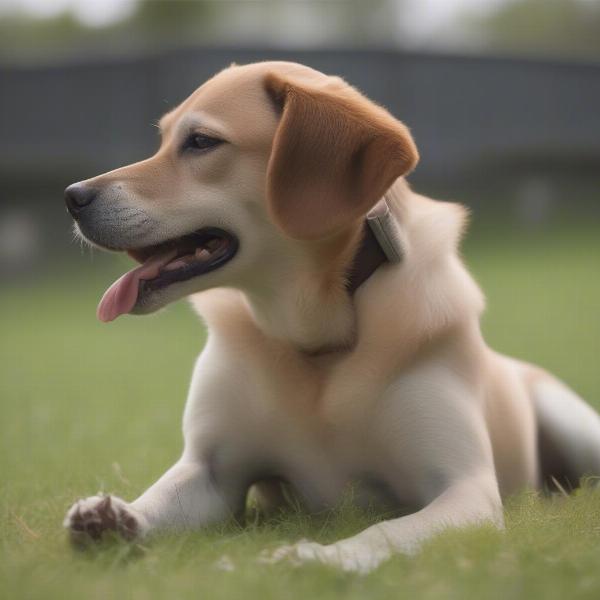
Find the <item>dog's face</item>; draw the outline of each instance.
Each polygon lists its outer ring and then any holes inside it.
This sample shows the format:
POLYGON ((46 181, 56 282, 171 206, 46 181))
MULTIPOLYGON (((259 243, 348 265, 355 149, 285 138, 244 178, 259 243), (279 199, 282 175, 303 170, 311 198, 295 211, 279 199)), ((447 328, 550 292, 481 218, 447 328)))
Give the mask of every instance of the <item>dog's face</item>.
POLYGON ((229 68, 211 79, 160 121, 161 146, 153 157, 68 187, 66 192, 67 204, 81 234, 89 241, 103 248, 126 251, 142 265, 126 274, 108 290, 99 307, 99 318, 109 321, 124 313, 148 313, 191 293, 218 286, 240 286, 259 269, 267 269, 274 256, 304 252, 312 244, 358 226, 362 218, 396 179, 414 167, 418 154, 406 127, 338 78, 329 77, 302 65, 272 62, 229 68))

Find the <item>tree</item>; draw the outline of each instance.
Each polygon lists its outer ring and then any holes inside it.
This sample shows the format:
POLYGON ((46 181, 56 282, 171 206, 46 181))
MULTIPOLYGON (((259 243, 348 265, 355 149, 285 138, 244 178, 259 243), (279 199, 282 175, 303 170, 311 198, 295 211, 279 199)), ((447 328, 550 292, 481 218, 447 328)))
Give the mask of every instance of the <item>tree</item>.
POLYGON ((471 28, 479 29, 485 43, 494 50, 562 56, 566 55, 600 58, 600 2, 592 0, 510 0, 485 17, 469 18, 471 28))

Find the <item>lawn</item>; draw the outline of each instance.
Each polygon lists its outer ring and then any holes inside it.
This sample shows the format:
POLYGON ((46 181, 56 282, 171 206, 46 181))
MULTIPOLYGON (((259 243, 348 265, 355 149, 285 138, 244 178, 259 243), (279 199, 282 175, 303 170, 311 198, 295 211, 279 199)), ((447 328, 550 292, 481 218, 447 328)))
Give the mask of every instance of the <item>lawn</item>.
MULTIPOLYGON (((307 598, 600 598, 600 495, 588 488, 567 498, 559 495, 544 500, 531 493, 509 500, 506 510, 507 531, 503 534, 485 527, 446 533, 428 544, 416 558, 396 557, 368 577, 342 574, 324 567, 263 566, 254 561, 261 549, 307 536, 325 542, 355 532, 378 517, 358 512, 349 504, 332 513, 311 518, 303 514, 283 515, 263 523, 251 522, 243 529, 233 524, 177 538, 162 538, 143 546, 115 544, 86 553, 72 551, 60 526, 65 510, 75 498, 104 490, 132 499, 175 461, 181 447, 180 420, 193 360, 203 344, 204 331, 184 301, 151 318, 123 318, 107 326, 95 321, 94 310, 102 291, 128 260, 85 255, 74 265, 59 265, 26 285, 3 287, 0 303, 0 598, 64 598, 157 598, 307 598), (233 571, 217 566, 224 555, 233 571)), ((597 225, 589 224, 528 231, 479 223, 465 245, 465 257, 489 297, 484 329, 489 341, 496 349, 540 363, 558 374, 600 409, 598 358, 600 354, 600 238, 597 225)))

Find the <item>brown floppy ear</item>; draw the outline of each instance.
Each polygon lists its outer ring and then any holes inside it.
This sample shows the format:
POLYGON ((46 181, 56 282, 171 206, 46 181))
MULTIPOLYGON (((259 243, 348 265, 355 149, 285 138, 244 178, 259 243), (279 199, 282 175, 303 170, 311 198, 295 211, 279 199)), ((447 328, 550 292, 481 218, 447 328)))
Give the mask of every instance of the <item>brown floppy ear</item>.
POLYGON ((314 83, 299 82, 271 73, 265 79, 266 91, 283 113, 274 140, 267 175, 267 189, 269 209, 273 219, 287 235, 297 239, 318 239, 336 233, 365 215, 384 194, 396 179, 412 170, 418 161, 418 152, 407 127, 390 115, 386 110, 370 101, 339 78, 329 77, 314 83))

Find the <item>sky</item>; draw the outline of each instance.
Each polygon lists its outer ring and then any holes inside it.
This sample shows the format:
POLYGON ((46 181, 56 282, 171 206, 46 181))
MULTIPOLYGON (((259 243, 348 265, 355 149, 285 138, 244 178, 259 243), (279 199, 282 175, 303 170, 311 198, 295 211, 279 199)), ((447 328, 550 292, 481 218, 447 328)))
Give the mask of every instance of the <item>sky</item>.
POLYGON ((445 24, 452 23, 453 19, 464 12, 485 14, 508 1, 506 0, 405 0, 403 14, 410 17, 411 27, 415 38, 425 38, 433 33, 441 30, 445 24))
MULTIPOLYGON (((17 10, 37 16, 44 17, 50 17, 69 9, 85 24, 93 26, 103 26, 119 20, 131 13, 136 5, 136 0, 0 0, 0 13, 10 11, 17 10)), ((416 37, 425 36, 441 28, 445 23, 450 23, 457 14, 465 10, 485 12, 508 0, 401 0, 404 6, 403 10, 409 13, 414 24, 416 37)))
POLYGON ((59 14, 67 9, 71 10, 80 21, 87 25, 94 26, 103 26, 120 20, 132 12, 136 4, 135 0, 0 0, 0 15, 4 12, 10 12, 15 10, 39 17, 51 17, 59 14))

